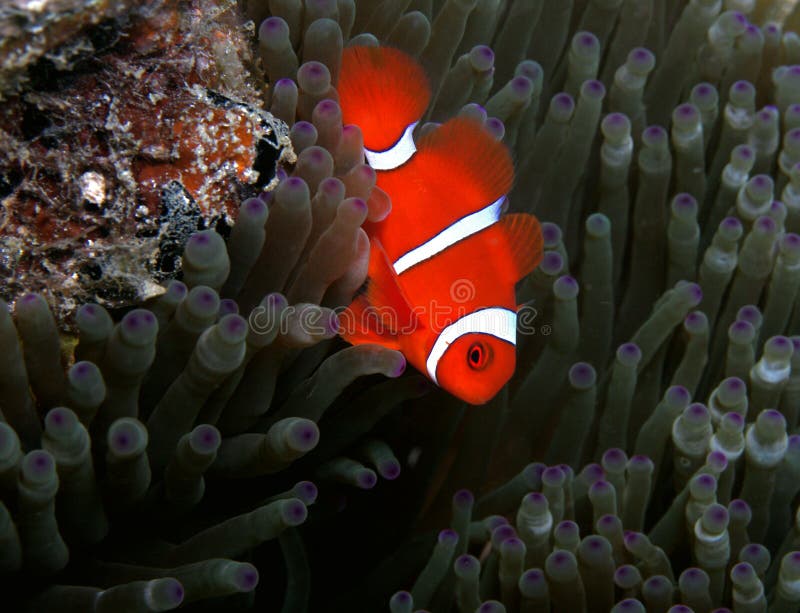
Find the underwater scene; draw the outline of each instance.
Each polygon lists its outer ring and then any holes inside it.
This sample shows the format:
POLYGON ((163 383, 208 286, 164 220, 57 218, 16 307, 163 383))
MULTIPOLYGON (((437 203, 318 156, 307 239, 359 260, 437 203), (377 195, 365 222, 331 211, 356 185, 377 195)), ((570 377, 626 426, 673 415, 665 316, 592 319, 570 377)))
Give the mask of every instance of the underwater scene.
POLYGON ((0 0, 0 611, 11 613, 277 612, 282 613, 788 613, 800 611, 800 2, 796 0, 0 0))

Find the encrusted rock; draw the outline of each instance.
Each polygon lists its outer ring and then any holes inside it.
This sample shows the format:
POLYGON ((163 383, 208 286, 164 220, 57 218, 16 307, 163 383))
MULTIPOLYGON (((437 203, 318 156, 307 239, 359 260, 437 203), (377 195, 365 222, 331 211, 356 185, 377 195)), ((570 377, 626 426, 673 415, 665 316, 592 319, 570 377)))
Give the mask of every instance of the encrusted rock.
POLYGON ((14 26, 20 31, 0 44, 4 67, 0 80, 7 86, 13 63, 19 91, 9 95, 0 108, 0 295, 9 302, 23 292, 37 291, 46 295, 60 320, 66 321, 76 304, 93 300, 111 307, 128 306, 163 292, 160 281, 180 275, 179 255, 189 234, 210 226, 224 232, 236 216, 239 202, 271 186, 278 161, 294 159, 286 125, 262 109, 261 84, 250 72, 252 23, 244 21, 234 2, 193 1, 187 6, 174 1, 116 4, 114 10, 93 3, 45 2, 40 12, 21 0, 0 11, 0 30, 14 26), (11 19, 14 10, 22 10, 28 22, 11 19), (80 20, 90 7, 98 14, 80 20))

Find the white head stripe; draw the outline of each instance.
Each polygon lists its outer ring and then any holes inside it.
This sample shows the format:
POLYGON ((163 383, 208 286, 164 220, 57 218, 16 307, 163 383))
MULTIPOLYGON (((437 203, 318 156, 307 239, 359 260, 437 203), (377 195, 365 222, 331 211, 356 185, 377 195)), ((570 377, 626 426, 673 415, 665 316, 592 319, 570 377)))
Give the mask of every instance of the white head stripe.
POLYGON ((499 220, 501 213, 502 205, 505 195, 486 207, 455 222, 427 241, 403 255, 393 265, 395 270, 398 275, 415 265, 438 254, 454 244, 490 226, 499 220))
POLYGON ((374 170, 391 170, 400 166, 410 159, 416 151, 416 147, 413 138, 413 131, 419 122, 414 122, 407 127, 398 141, 388 149, 383 151, 378 152, 365 149, 365 156, 368 163, 374 170))
POLYGON ((490 307, 467 314, 445 328, 439 335, 427 358, 426 366, 430 378, 438 385, 436 373, 439 361, 450 345, 462 336, 472 333, 481 333, 491 335, 515 345, 516 337, 517 315, 515 311, 499 307, 490 307))

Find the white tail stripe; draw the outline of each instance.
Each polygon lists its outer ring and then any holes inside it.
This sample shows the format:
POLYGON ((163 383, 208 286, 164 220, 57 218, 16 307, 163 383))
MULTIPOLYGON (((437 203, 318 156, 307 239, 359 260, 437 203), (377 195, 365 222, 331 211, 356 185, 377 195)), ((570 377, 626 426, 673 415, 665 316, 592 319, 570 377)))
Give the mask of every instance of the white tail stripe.
POLYGON ((412 133, 419 122, 414 122, 407 127, 398 141, 393 146, 386 150, 378 152, 365 149, 365 156, 368 164, 375 170, 392 170, 402 165, 410 159, 416 151, 416 148, 412 133))
POLYGON ((515 311, 500 307, 489 307, 472 312, 460 318, 445 328, 439 335, 427 358, 426 365, 429 377, 438 385, 436 373, 440 359, 452 343, 462 336, 472 333, 481 333, 490 335, 515 345, 516 339, 517 315, 515 311))
POLYGON ((393 263, 394 271, 399 275, 413 266, 438 254, 458 242, 490 226, 498 221, 501 215, 504 195, 486 207, 455 222, 430 239, 405 254, 393 263))

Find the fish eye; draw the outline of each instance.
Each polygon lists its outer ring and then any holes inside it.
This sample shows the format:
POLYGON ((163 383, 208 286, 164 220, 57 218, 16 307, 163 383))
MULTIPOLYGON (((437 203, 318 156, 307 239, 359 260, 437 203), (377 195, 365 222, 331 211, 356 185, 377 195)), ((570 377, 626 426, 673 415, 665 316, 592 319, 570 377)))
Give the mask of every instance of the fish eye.
POLYGON ((487 365, 489 354, 488 349, 482 342, 475 342, 470 347, 467 354, 467 360, 470 367, 476 370, 482 370, 487 365))

